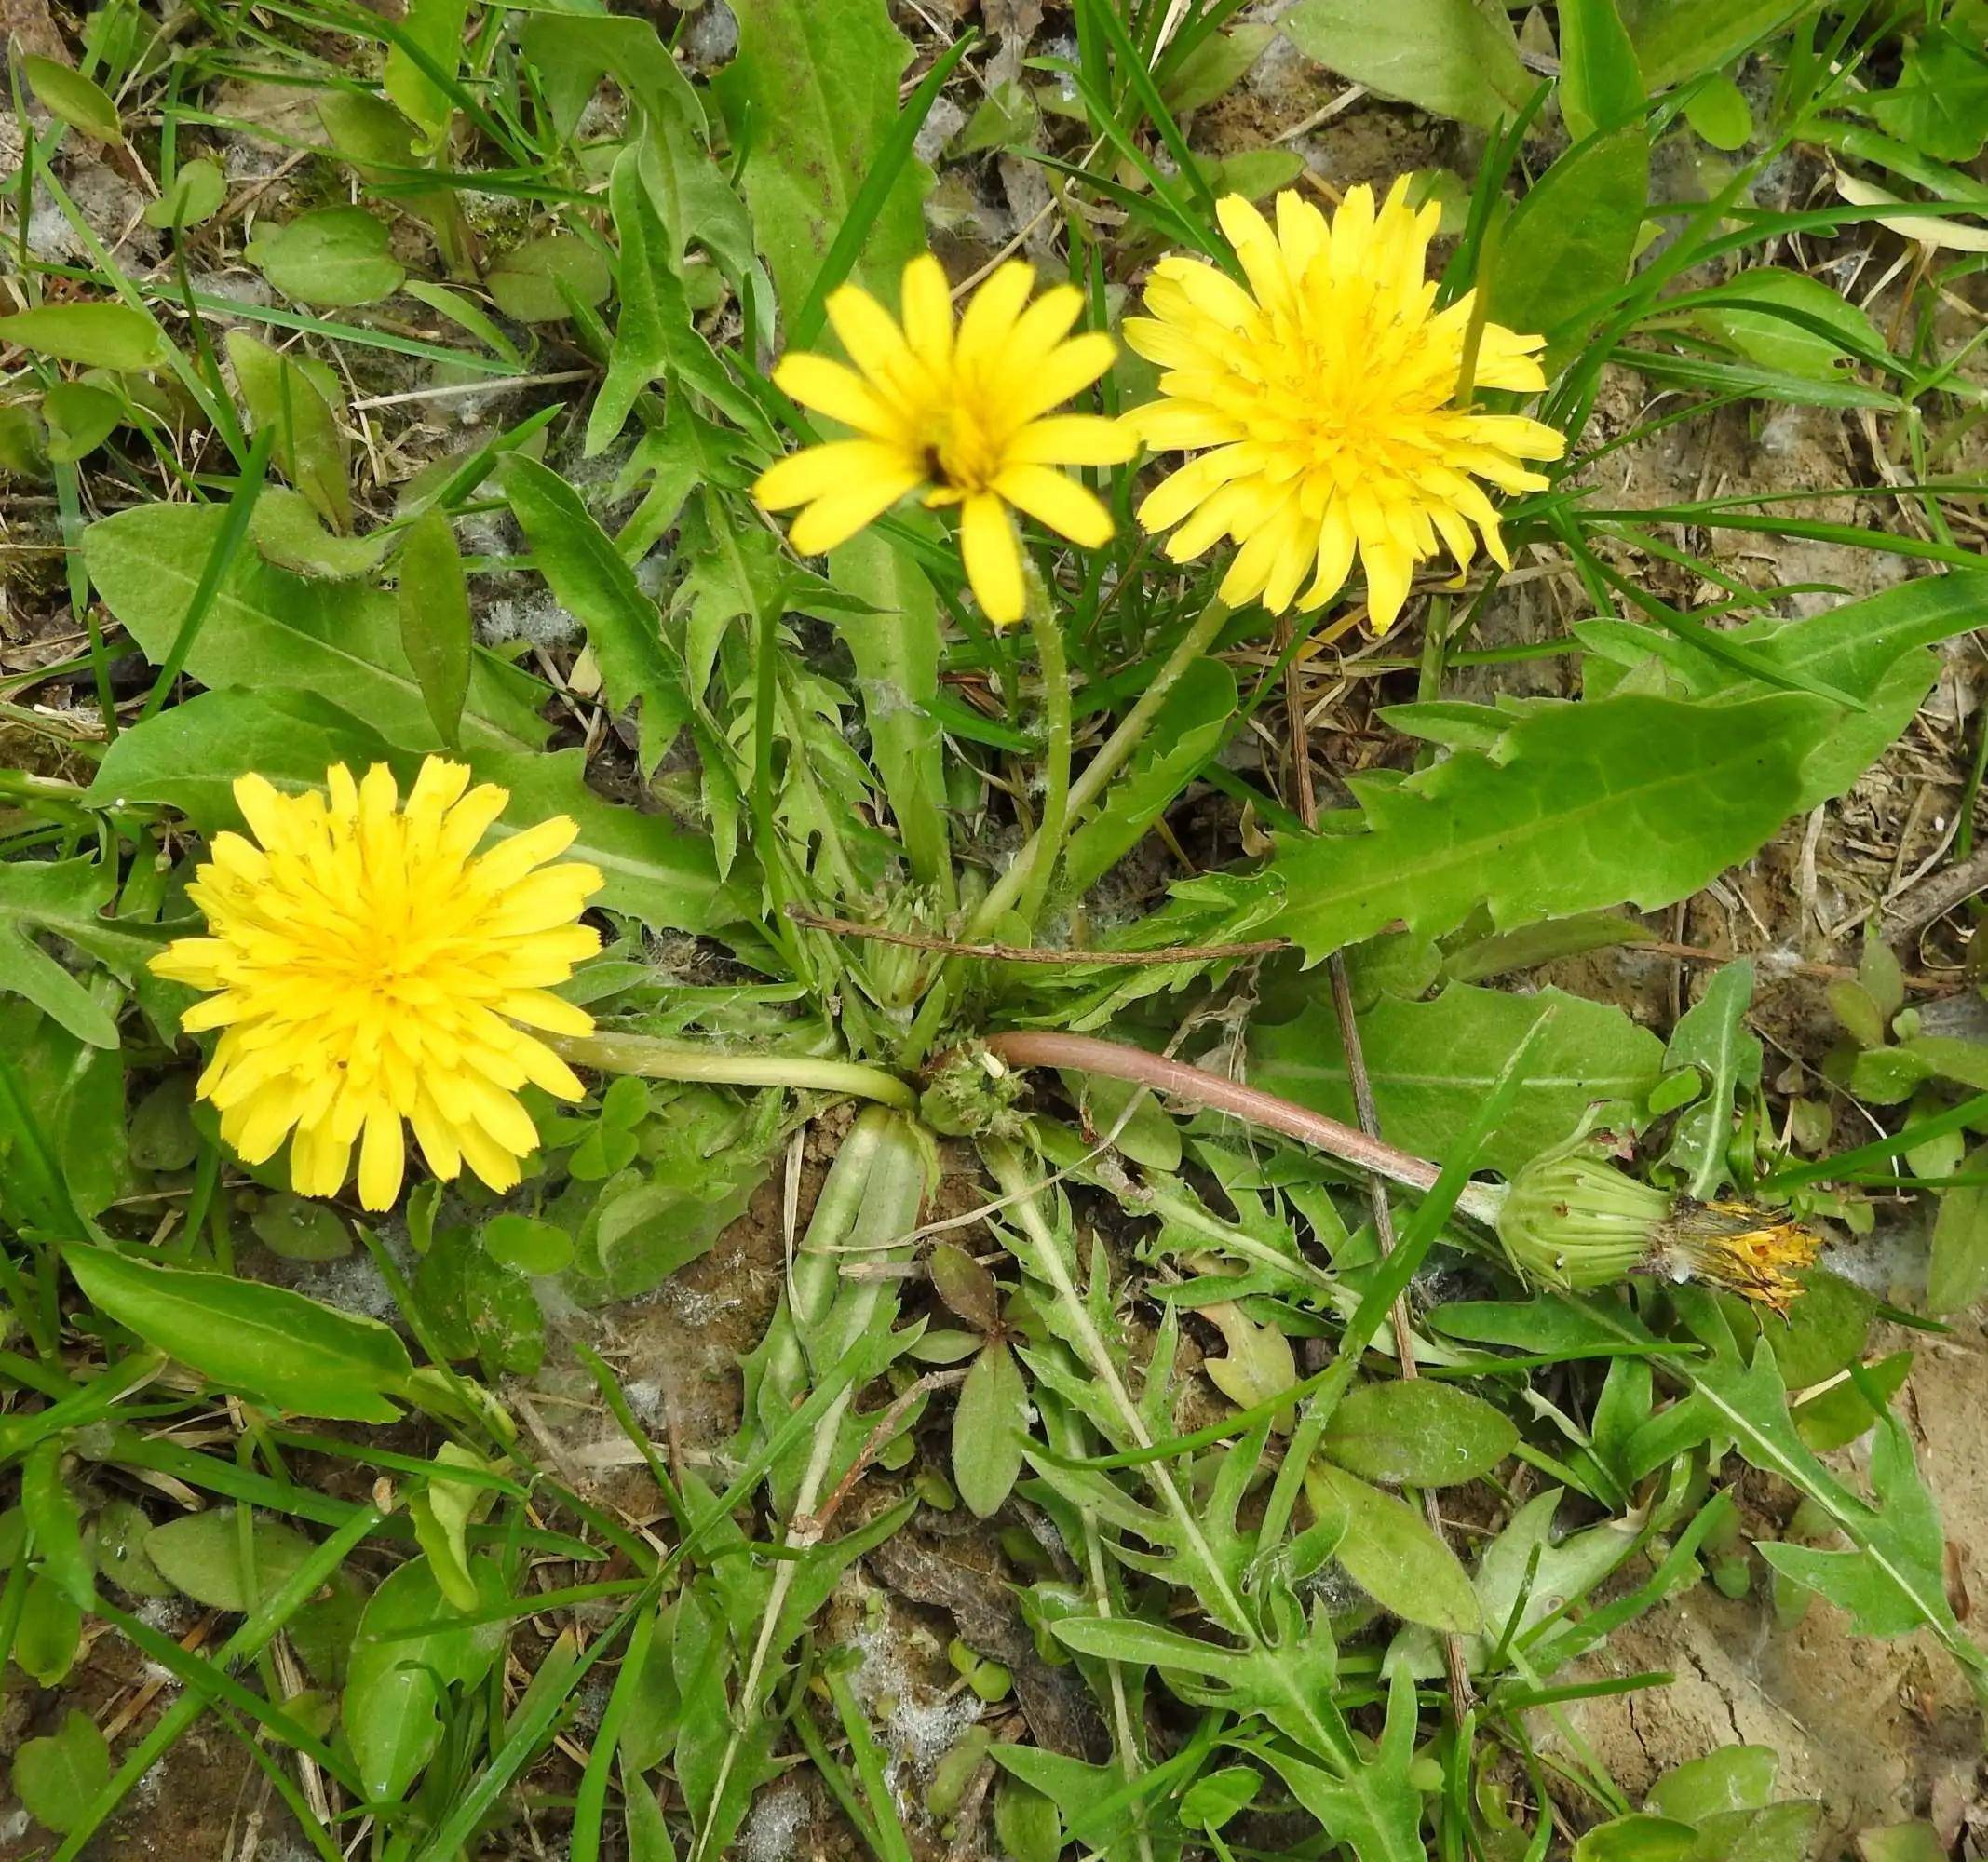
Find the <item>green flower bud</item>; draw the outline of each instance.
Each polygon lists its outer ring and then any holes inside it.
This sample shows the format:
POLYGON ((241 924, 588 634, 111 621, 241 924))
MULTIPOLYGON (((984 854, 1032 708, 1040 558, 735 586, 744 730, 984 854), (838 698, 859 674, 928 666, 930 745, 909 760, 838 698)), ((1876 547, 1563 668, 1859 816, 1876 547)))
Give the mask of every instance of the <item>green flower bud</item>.
POLYGON ((1514 1178, 1497 1218, 1497 1233, 1509 1259, 1526 1278, 1568 1291, 1614 1284, 1646 1264, 1655 1250, 1659 1228, 1671 1211, 1671 1197, 1628 1176, 1603 1160, 1588 1140, 1579 1140, 1535 1158, 1514 1178))

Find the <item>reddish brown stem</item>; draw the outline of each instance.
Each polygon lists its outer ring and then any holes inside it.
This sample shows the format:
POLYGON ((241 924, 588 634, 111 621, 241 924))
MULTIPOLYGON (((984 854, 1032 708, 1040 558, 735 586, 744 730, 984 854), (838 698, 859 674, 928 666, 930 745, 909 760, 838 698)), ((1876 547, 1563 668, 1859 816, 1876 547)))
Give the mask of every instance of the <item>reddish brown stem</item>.
MULTIPOLYGON (((1372 1174, 1426 1193, 1438 1181, 1440 1167, 1331 1117, 1266 1092, 1145 1050, 1086 1035, 1042 1031, 1018 1031, 986 1036, 981 1043, 986 1051, 1008 1066, 1068 1068, 1128 1081, 1279 1132, 1372 1174)), ((1502 1195, 1494 1185, 1468 1183, 1457 1201, 1458 1210, 1481 1221, 1494 1220, 1502 1195)))

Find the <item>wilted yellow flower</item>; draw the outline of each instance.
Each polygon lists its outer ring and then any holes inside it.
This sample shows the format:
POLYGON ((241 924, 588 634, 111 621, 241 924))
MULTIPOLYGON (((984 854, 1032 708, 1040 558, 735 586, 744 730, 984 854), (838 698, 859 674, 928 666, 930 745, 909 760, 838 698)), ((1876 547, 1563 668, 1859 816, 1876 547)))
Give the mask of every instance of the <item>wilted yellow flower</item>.
POLYGON ((1674 1275, 1706 1280, 1783 1314, 1803 1288, 1795 1275, 1814 1263, 1819 1251, 1819 1238, 1802 1224, 1743 1203, 1728 1201, 1703 1203, 1682 1197, 1659 1234, 1664 1259, 1674 1275))
MULTIPOLYGON (((1241 546, 1219 592, 1232 607, 1255 600, 1273 612, 1319 609, 1339 591, 1358 554, 1364 570, 1371 626, 1387 628, 1404 604, 1416 564, 1447 545, 1461 567, 1474 555, 1473 525, 1494 560, 1509 567, 1494 509, 1477 479, 1511 492, 1545 488, 1548 480, 1521 462, 1561 457, 1565 440, 1554 428, 1518 415, 1476 412, 1457 404, 1474 292, 1438 313, 1424 261, 1440 209, 1408 207, 1404 176, 1378 210, 1368 186, 1351 188, 1331 222, 1294 191, 1278 196, 1275 228, 1241 196, 1224 197, 1217 212, 1248 281, 1248 290, 1208 263, 1176 254, 1159 262, 1143 293, 1150 317, 1125 321, 1128 345, 1162 368, 1161 398, 1126 417, 1153 449, 1198 452, 1144 498, 1138 518, 1149 531, 1175 529, 1166 550, 1175 561, 1197 558, 1225 535, 1241 546)), ((1469 386, 1532 392, 1546 385, 1536 356, 1544 339, 1482 324, 1469 386)))
POLYGON ((182 1018, 187 1032, 223 1031, 196 1089, 221 1111, 221 1134, 248 1163, 265 1161, 290 1138, 291 1183, 300 1194, 332 1195, 343 1186, 357 1142, 360 1197, 370 1209, 390 1207, 403 1181, 405 1121, 436 1176, 453 1179, 465 1163, 494 1190, 513 1188, 537 1133, 516 1092, 529 1081, 567 1100, 584 1090, 570 1068, 525 1028, 585 1034, 592 1019, 548 991, 599 948, 597 933, 575 921, 603 881, 591 864, 548 865, 576 835, 574 820, 559 816, 475 852, 508 802, 507 790, 486 783, 469 790, 467 766, 428 757, 402 809, 390 769, 378 763, 358 783, 343 763, 328 770, 325 794, 285 795, 256 774, 237 780, 234 797, 260 845, 235 832, 218 834, 188 893, 212 935, 176 940, 151 964, 156 974, 213 993, 182 1018))
POLYGON ((1687 1195, 1672 1195, 1617 1170, 1583 1137, 1532 1159, 1513 1179, 1497 1215, 1497 1235, 1513 1263, 1532 1280, 1576 1291, 1615 1284, 1636 1273, 1710 1282, 1782 1313, 1803 1289, 1797 1275, 1817 1259, 1819 1238, 1797 1221, 1738 1201, 1701 1202, 1687 1195))
POLYGON ((955 328, 946 277, 937 259, 926 253, 908 263, 902 281, 902 324, 859 287, 845 286, 827 299, 828 317, 853 367, 808 352, 785 356, 772 379, 792 399, 854 429, 857 437, 809 446, 775 463, 758 480, 754 495, 769 510, 805 505, 790 533, 797 553, 813 556, 836 547, 913 490, 924 489, 927 506, 958 506, 965 570, 986 617, 997 627, 1021 620, 1025 605, 1022 560, 1009 508, 1022 511, 1082 546, 1099 547, 1113 534, 1111 515, 1096 495, 1055 467, 1115 464, 1129 457, 1135 444, 1117 424, 1098 416, 1049 412, 1100 378, 1114 358, 1114 344, 1102 331, 1068 335, 1085 302, 1076 287, 1059 285, 1029 303, 1035 272, 1020 261, 1001 265, 973 296, 955 328))

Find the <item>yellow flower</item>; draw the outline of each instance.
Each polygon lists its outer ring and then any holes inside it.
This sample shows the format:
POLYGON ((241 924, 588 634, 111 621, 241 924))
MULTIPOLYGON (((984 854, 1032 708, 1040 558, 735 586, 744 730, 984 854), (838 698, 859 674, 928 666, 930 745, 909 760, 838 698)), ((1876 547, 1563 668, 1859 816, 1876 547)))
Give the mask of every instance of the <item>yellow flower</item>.
POLYGON ((1820 1248, 1819 1236, 1797 1221, 1735 1201, 1697 1202, 1684 1197, 1659 1233, 1665 1259, 1672 1273, 1711 1282, 1784 1315, 1803 1289, 1798 1275, 1814 1264, 1820 1248))
POLYGON ((1100 547, 1113 533, 1110 513, 1095 495, 1055 467, 1116 464, 1131 456, 1135 441, 1116 423, 1098 416, 1049 412, 1100 378, 1116 354, 1111 338, 1098 331, 1068 335, 1085 302, 1076 287, 1058 285, 1029 304, 1035 272, 1020 261, 1001 265, 974 295, 955 328, 946 277, 938 260, 927 253, 909 263, 902 277, 902 326, 872 296, 846 285, 827 299, 828 317, 853 367, 807 352, 785 356, 772 379, 791 398, 855 430, 856 437, 809 446, 778 461, 758 479, 754 495, 769 510, 806 506, 791 526, 791 545, 801 555, 821 554, 844 543, 911 491, 923 488, 927 506, 958 505, 965 571, 989 621, 1001 627, 1021 619, 1025 604, 1022 560, 1009 509, 1023 511, 1081 546, 1100 547))
POLYGON ((284 795, 256 774, 237 780, 234 797, 260 845, 235 832, 218 834, 188 893, 212 935, 178 939, 151 963, 156 974, 213 993, 182 1019, 186 1031, 223 1030, 196 1089, 221 1111, 221 1135, 250 1164, 264 1162, 290 1137, 291 1183, 304 1195, 333 1195, 345 1182, 357 1141, 360 1197, 368 1208, 389 1208, 402 1184, 405 1120, 437 1177, 454 1178, 465 1162, 493 1190, 513 1188, 537 1133, 516 1091, 529 1081, 567 1100, 583 1091, 569 1067, 524 1028, 584 1034, 593 1025, 588 1014, 548 992, 598 948, 597 933, 575 921, 602 877, 590 864, 548 865, 574 841, 576 824, 561 816, 517 832, 479 857, 475 850, 508 802, 507 790, 487 783, 469 790, 466 766, 428 757, 401 809, 392 772, 376 763, 358 783, 342 763, 327 772, 328 794, 284 795))
MULTIPOLYGON (((1220 201, 1217 214, 1249 282, 1247 290, 1210 264, 1174 254, 1156 265, 1143 293, 1149 317, 1126 320, 1127 344, 1162 368, 1161 398, 1126 417, 1155 450, 1198 452, 1144 498, 1138 518, 1150 532, 1175 529, 1166 551, 1177 562, 1198 557, 1225 535, 1241 546, 1220 590, 1224 602, 1316 611, 1338 593, 1358 553, 1364 570, 1371 623, 1377 632, 1391 625, 1405 601, 1415 565, 1447 543, 1461 568, 1474 554, 1473 524, 1494 560, 1509 567, 1494 510, 1477 479, 1515 493, 1548 483, 1520 462, 1561 457, 1564 437, 1544 424, 1514 415, 1474 412, 1456 405, 1474 292, 1437 313, 1424 259, 1440 215, 1435 204, 1410 209, 1403 177, 1377 212, 1371 189, 1353 187, 1331 222, 1293 191, 1277 197, 1275 229, 1240 196, 1220 201)), ((1546 385, 1535 356, 1544 340, 1484 323, 1471 372, 1473 386, 1531 392, 1546 385)))

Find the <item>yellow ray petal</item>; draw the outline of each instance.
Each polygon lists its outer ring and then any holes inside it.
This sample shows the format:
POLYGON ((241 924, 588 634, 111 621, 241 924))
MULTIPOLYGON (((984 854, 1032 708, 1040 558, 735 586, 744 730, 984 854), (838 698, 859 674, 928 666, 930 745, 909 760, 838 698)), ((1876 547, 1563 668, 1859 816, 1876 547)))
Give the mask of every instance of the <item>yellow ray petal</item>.
POLYGON ((990 492, 967 497, 961 508, 962 554, 967 578, 989 622, 998 627, 1021 621, 1026 610, 1021 553, 1007 509, 1000 498, 990 492))

